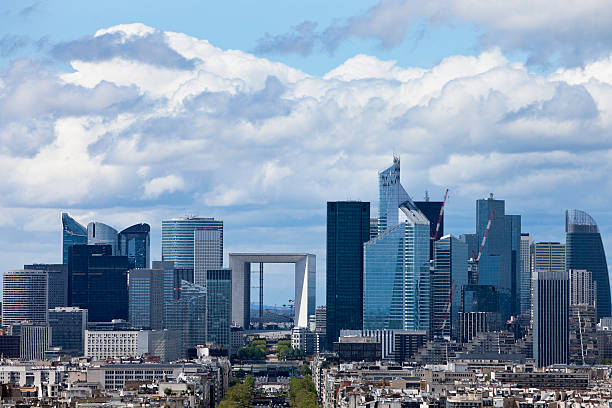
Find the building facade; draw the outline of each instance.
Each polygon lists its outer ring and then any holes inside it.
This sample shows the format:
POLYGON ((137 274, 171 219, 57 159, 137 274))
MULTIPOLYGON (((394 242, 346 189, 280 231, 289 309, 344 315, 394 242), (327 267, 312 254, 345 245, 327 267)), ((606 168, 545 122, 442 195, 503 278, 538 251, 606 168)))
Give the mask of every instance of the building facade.
POLYGON ((207 277, 207 271, 211 269, 217 270, 222 268, 223 256, 223 251, 222 234, 221 230, 214 228, 196 229, 194 232, 194 283, 201 286, 206 287, 207 277))
POLYGON ((2 325, 7 326, 24 322, 28 322, 38 325, 46 325, 48 320, 48 304, 47 291, 48 279, 46 271, 36 270, 14 270, 3 273, 2 297, 2 325))
POLYGON ((531 274, 531 248, 533 241, 528 233, 521 233, 520 244, 520 256, 521 260, 520 279, 520 313, 529 313, 531 309, 531 285, 532 281, 531 274))
POLYGON ((33 264, 31 265, 24 265, 24 270, 41 270, 46 272, 48 277, 48 307, 50 308, 67 306, 68 302, 68 264, 33 264))
POLYGON ((423 213, 430 223, 430 233, 431 237, 430 244, 430 248, 431 260, 433 260, 434 254, 434 242, 444 236, 444 214, 440 218, 443 202, 439 201, 427 201, 415 201, 414 203, 419 210, 423 213), (438 219, 440 219, 440 224, 438 228, 438 219), (439 230, 436 232, 436 227, 439 230))
POLYGON ((65 212, 61 214, 62 230, 62 264, 68 264, 68 258, 69 254, 68 251, 71 246, 75 244, 87 244, 87 229, 72 218, 65 212))
POLYGON ((129 321, 134 328, 159 330, 163 328, 164 306, 164 270, 160 269, 132 269, 128 271, 128 299, 129 321))
POLYGON ((596 285, 597 320, 611 315, 610 285, 605 252, 597 224, 593 218, 585 212, 578 210, 566 210, 566 265, 567 269, 586 269, 592 273, 592 278, 596 285))
POLYGON ((353 201, 327 202, 326 287, 326 316, 328 349, 332 349, 333 341, 337 341, 341 329, 361 329, 363 324, 363 244, 368 241, 370 234, 370 203, 353 201))
POLYGON ((87 327, 87 319, 88 310, 75 307, 57 307, 49 310, 49 325, 51 329, 51 346, 56 347, 61 347, 61 353, 76 357, 84 356, 84 334, 87 327))
POLYGON ((121 231, 118 235, 118 255, 127 256, 130 268, 150 268, 150 226, 145 223, 133 225, 121 231))
POLYGON ((87 242, 88 245, 110 245, 112 248, 112 255, 119 255, 118 244, 118 231, 112 227, 100 222, 90 222, 87 226, 88 241, 87 242))
POLYGON ((181 340, 181 351, 185 357, 187 349, 206 344, 206 309, 207 297, 205 288, 186 281, 182 281, 178 297, 167 304, 166 315, 166 329, 177 331, 181 340))
POLYGON ((207 296, 207 319, 206 344, 219 345, 229 350, 231 345, 230 330, 232 322, 232 273, 231 269, 211 269, 207 270, 206 288, 207 296))
POLYGON ((47 325, 23 324, 12 328, 14 334, 19 330, 20 342, 20 358, 26 360, 43 360, 45 351, 49 349, 52 340, 51 335, 51 328, 47 325))
POLYGON ((520 251, 521 239, 521 215, 506 215, 506 238, 509 248, 510 273, 511 285, 511 314, 516 316, 520 314, 521 277, 521 255, 520 251))
POLYGON ((567 364, 569 353, 569 281, 567 271, 544 271, 536 270, 533 277, 534 306, 533 317, 533 354, 537 367, 544 367, 556 364, 567 364))
POLYGON ((206 218, 189 217, 185 218, 178 218, 162 221, 162 261, 173 261, 175 268, 194 268, 194 231, 197 229, 215 229, 220 231, 221 255, 223 251, 222 245, 223 241, 223 221, 212 218, 206 218))

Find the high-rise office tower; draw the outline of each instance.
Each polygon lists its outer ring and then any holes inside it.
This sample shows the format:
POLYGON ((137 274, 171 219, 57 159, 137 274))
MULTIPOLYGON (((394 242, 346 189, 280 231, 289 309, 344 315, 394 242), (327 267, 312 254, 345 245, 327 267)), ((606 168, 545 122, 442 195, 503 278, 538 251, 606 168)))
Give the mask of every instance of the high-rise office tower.
POLYGON ((178 218, 162 221, 162 261, 173 261, 175 268, 194 268, 194 231, 197 229, 215 229, 220 231, 221 255, 223 252, 223 221, 206 218, 189 217, 185 218, 178 218))
POLYGON ((569 269, 569 291, 570 305, 586 305, 595 306, 595 302, 596 284, 593 279, 591 272, 583 269, 569 269))
POLYGON ((593 280, 596 284, 596 296, 597 320, 612 315, 611 310, 610 287, 607 264, 604 249, 598 227, 593 218, 585 212, 578 210, 566 210, 566 265, 567 269, 584 269, 591 271, 593 280))
POLYGON ((194 283, 201 286, 206 287, 207 277, 207 270, 212 269, 218 269, 222 268, 223 255, 222 232, 214 227, 209 229, 196 229, 194 232, 194 283))
POLYGON ((531 252, 532 240, 528 233, 521 233, 520 244, 520 256, 521 260, 520 279, 520 314, 530 312, 531 304, 531 285, 532 281, 531 274, 531 252))
POLYGON ((533 354, 537 367, 544 367, 556 364, 567 364, 569 351, 569 284, 567 271, 547 271, 535 270, 533 278, 533 296, 534 300, 533 321, 533 354))
POLYGON ((48 308, 62 307, 68 304, 67 292, 68 282, 68 264, 33 264, 31 265, 24 265, 24 269, 29 270, 41 270, 46 272, 48 276, 48 308))
POLYGON ((369 239, 371 239, 375 238, 378 234, 378 218, 370 218, 370 230, 369 239))
POLYGON ((206 309, 207 297, 205 288, 186 281, 182 281, 180 289, 180 297, 169 303, 167 307, 166 325, 168 329, 175 330, 180 333, 183 355, 185 356, 188 349, 196 347, 198 345, 205 344, 206 338, 206 309))
POLYGON ((51 328, 47 325, 36 324, 28 322, 10 326, 13 335, 19 334, 20 338, 20 358, 24 360, 40 360, 44 359, 44 352, 49 349, 52 340, 51 335, 51 328))
POLYGON ((51 328, 51 346, 56 347, 61 347, 63 354, 78 357, 84 355, 84 333, 87 328, 87 310, 74 307, 57 307, 49 310, 49 325, 51 328))
POLYGON ((442 202, 438 201, 429 201, 415 201, 414 203, 419 210, 426 216, 430 223, 430 234, 432 238, 430 242, 430 252, 431 260, 433 260, 434 250, 434 242, 444 236, 444 224, 443 220, 444 216, 440 217, 440 214, 442 206, 442 202), (437 223, 439 218, 440 218, 440 224, 439 229, 437 235, 436 234, 437 223))
POLYGON ((461 288, 469 283, 468 279, 467 260, 465 256, 467 249, 467 244, 451 235, 445 235, 435 242, 434 251, 434 269, 431 281, 432 311, 432 335, 437 336, 457 336, 458 320, 458 313, 461 309, 461 288))
POLYGON ((133 225, 125 229, 118 234, 118 240, 119 250, 118 255, 127 256, 130 268, 149 268, 150 262, 150 226, 145 223, 133 225))
MULTIPOLYGON (((430 312, 431 298, 430 287, 429 248, 430 234, 429 221, 420 211, 411 209, 404 204, 399 207, 402 215, 400 224, 388 229, 376 238, 364 244, 363 329, 392 329, 415 330, 430 330, 430 312)), ((331 324, 328 319, 328 331, 331 324)))
POLYGON ((232 322, 232 315, 231 311, 232 303, 232 269, 210 269, 206 271, 207 277, 206 287, 207 297, 207 303, 206 318, 207 322, 206 343, 222 346, 228 350, 230 349, 230 329, 232 322))
POLYGON ((173 262, 163 261, 152 261, 152 269, 161 270, 163 275, 163 321, 162 326, 167 329, 168 308, 171 302, 178 298, 180 291, 180 280, 176 281, 176 273, 173 262))
POLYGON ((521 215, 506 215, 506 239, 509 243, 510 255, 511 292, 512 305, 512 309, 511 313, 514 315, 520 315, 521 275, 521 255, 520 251, 521 241, 521 215))
POLYGON ((134 328, 158 330, 163 329, 164 291, 164 270, 160 269, 132 269, 128 271, 128 299, 129 321, 134 328))
POLYGON ((569 343, 569 355, 570 363, 579 364, 597 364, 599 360, 596 327, 597 326, 595 301, 596 285, 592 278, 592 272, 585 270, 569 269, 569 328, 570 332, 569 343))
POLYGON ((353 201, 327 202, 327 252, 326 267, 327 343, 328 347, 331 351, 334 342, 338 340, 340 329, 362 329, 363 320, 363 243, 368 241, 370 234, 370 203, 353 201))
POLYGON ((69 273, 69 294, 70 306, 75 306, 88 310, 88 318, 93 322, 106 322, 115 319, 128 319, 128 290, 127 281, 128 259, 124 256, 112 256, 112 246, 100 244, 96 245, 75 245, 70 248, 68 275, 69 273))
POLYGON ((87 229, 76 221, 65 212, 61 214, 62 228, 62 264, 68 264, 68 249, 75 244, 87 244, 87 229))
POLYGON ((2 298, 2 325, 7 326, 13 324, 19 324, 26 321, 37 325, 46 325, 48 320, 48 313, 47 284, 48 280, 46 272, 38 270, 14 270, 3 273, 2 298))
POLYGON ((378 176, 379 182, 379 206, 378 229, 380 235, 386 230, 399 224, 399 206, 408 200, 414 208, 414 204, 400 182, 400 158, 394 155, 392 166, 380 172, 378 176))
POLYGON ((87 226, 87 233, 88 237, 87 244, 92 245, 102 245, 100 244, 109 245, 112 247, 112 255, 119 255, 118 246, 118 231, 111 227, 105 224, 98 222, 90 222, 87 226))
POLYGON ((540 242, 533 244, 531 251, 532 255, 532 259, 531 263, 532 273, 536 270, 559 271, 566 271, 566 245, 558 242, 540 242))
MULTIPOLYGON (((510 236, 517 235, 506 230, 511 226, 516 230, 515 226, 508 221, 505 212, 505 201, 494 199, 492 193, 489 198, 477 200, 476 219, 478 242, 482 242, 490 216, 492 221, 484 247, 477 267, 478 285, 492 285, 497 288, 499 299, 499 310, 503 319, 508 319, 513 311, 514 301, 512 297, 513 286, 516 289, 516 275, 519 271, 512 268, 512 250, 513 246, 510 236)), ((520 226, 518 226, 518 239, 520 243, 520 226)), ((516 245, 517 252, 521 243, 516 245)))

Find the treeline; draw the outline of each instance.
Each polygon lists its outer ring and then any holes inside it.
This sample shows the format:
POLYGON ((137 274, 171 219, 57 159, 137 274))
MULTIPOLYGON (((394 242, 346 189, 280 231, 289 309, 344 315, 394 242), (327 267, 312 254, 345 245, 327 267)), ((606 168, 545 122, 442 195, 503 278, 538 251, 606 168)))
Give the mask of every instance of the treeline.
POLYGON ((304 359, 305 355, 304 351, 300 349, 291 347, 291 340, 279 340, 277 344, 277 353, 279 359, 288 360, 293 360, 304 359))
POLYGON ((264 360, 266 357, 266 340, 262 339, 254 339, 251 344, 242 347, 238 349, 237 354, 237 358, 241 360, 264 360))
POLYGON ((219 405, 219 408, 249 408, 251 404, 255 381, 253 375, 248 375, 245 379, 243 383, 237 383, 229 387, 223 399, 219 405))
POLYGON ((308 374, 301 378, 294 377, 290 379, 289 390, 290 406, 296 408, 317 408, 319 407, 317 399, 316 389, 312 381, 311 375, 308 374))

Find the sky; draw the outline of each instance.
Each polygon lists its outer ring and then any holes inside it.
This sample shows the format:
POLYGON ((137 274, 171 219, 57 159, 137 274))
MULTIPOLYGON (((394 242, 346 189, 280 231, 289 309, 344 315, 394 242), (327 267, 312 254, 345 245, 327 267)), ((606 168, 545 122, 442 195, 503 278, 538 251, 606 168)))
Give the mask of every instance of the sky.
MULTIPOLYGON (((120 229, 141 221, 152 225, 152 260, 161 258, 161 220, 191 214, 224 220, 226 252, 309 252, 317 255, 317 304, 325 304, 325 201, 348 200, 371 201, 373 216, 377 213, 377 172, 389 166, 394 154, 401 156, 402 184, 417 201, 428 191, 431 198, 438 201, 449 188, 444 231, 456 235, 475 232, 475 200, 490 195, 506 200, 507 213, 522 215, 522 229, 538 241, 564 241, 564 211, 571 207, 589 212, 599 224, 607 253, 612 255, 612 180, 612 24, 612 9, 605 0, 582 0, 492 2, 483 0, 377 1, 175 1, 8 1, 0 5, 0 270, 20 269, 24 264, 61 262, 61 211, 67 211, 80 222, 100 221, 120 229)), ((264 283, 266 304, 284 304, 293 294, 292 266, 268 266, 264 283)))

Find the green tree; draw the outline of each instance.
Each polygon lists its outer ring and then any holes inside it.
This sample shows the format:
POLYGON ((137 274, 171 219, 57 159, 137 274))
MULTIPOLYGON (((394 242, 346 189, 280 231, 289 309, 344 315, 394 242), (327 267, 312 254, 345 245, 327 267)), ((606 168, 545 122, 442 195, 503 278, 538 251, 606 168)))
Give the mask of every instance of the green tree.
POLYGON ((250 387, 246 384, 238 384, 229 388, 221 404, 225 408, 249 408, 251 403, 252 395, 252 391, 250 387))
POLYGON ((311 369, 310 368, 307 364, 304 364, 300 366, 300 375, 302 376, 311 375, 312 373, 311 369))
POLYGON ((255 384, 255 380, 253 376, 251 375, 249 375, 245 378, 244 382, 252 391, 253 389, 255 384))
POLYGON ((289 388, 290 388, 289 392, 290 406, 296 408, 314 408, 318 407, 316 391, 311 376, 308 374, 301 378, 292 377, 290 381, 289 388))

